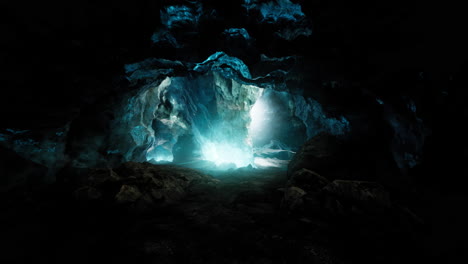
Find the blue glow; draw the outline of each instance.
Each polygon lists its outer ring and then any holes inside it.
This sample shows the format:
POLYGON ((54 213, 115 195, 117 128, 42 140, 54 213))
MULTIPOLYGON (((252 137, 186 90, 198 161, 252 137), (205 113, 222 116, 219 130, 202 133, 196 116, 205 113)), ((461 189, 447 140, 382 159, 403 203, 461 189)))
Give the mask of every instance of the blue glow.
POLYGON ((267 128, 268 122, 268 110, 269 112, 268 106, 266 102, 260 98, 254 105, 250 111, 251 121, 249 128, 249 133, 251 137, 255 137, 261 135, 263 130, 264 132, 268 127, 267 128))
POLYGON ((121 151, 117 149, 115 150, 109 150, 108 149, 107 154, 119 154, 120 152, 121 151))
POLYGON ((158 44, 167 43, 173 47, 177 48, 181 48, 182 47, 178 42, 176 38, 169 32, 165 30, 159 30, 152 35, 151 39, 153 43, 158 44))
POLYGON ((184 25, 193 25, 197 24, 201 13, 200 7, 196 10, 184 5, 180 5, 176 6, 169 6, 160 12, 161 18, 161 23, 169 29, 179 26, 184 25))
MULTIPOLYGON (((156 59, 149 59, 139 63, 126 65, 126 70, 131 80, 143 80, 143 84, 135 94, 128 98, 114 127, 121 132, 115 138, 113 148, 121 150, 125 160, 141 159, 142 155, 146 155, 146 160, 152 162, 174 162, 178 164, 200 162, 219 169, 241 167, 252 165, 259 167, 275 166, 282 167, 293 156, 294 152, 304 141, 322 131, 326 131, 332 134, 345 134, 349 129, 349 122, 343 117, 329 117, 318 102, 279 89, 285 88, 284 77, 288 73, 284 70, 280 69, 265 76, 253 79, 247 66, 242 60, 229 56, 223 52, 216 52, 204 61, 195 65, 192 70, 197 73, 182 77, 167 77, 161 70, 187 66, 179 62, 156 59)), ((242 33, 242 29, 228 29, 234 34, 242 33)), ((271 59, 280 62, 291 58, 271 59)))
POLYGON ((172 162, 174 158, 171 150, 165 148, 161 146, 157 146, 156 148, 152 149, 150 153, 148 153, 147 158, 148 161, 153 161, 157 163, 161 163, 172 162))
POLYGON ((219 142, 206 140, 202 145, 202 156, 204 160, 212 161, 218 166, 225 166, 230 164, 234 164, 238 168, 247 166, 254 163, 253 152, 251 146, 245 145, 243 146, 235 145, 227 139, 227 141, 221 141, 219 142))
POLYGON ((29 130, 20 130, 10 129, 6 129, 6 131, 11 133, 15 135, 23 134, 29 132, 29 130))
POLYGON ((261 14, 264 21, 269 22, 276 22, 281 19, 291 21, 296 21, 300 18, 305 16, 301 8, 300 4, 293 3, 289 0, 277 0, 259 4, 257 0, 244 0, 244 5, 248 10, 253 9, 259 9, 261 14))
POLYGON ((250 79, 252 78, 249 69, 245 63, 241 60, 237 58, 229 56, 223 52, 216 52, 215 54, 211 55, 208 59, 203 62, 196 65, 193 70, 200 72, 207 72, 211 70, 221 73, 224 77, 234 79, 236 79, 239 72, 243 78, 250 79))
POLYGON ((280 19, 295 21, 300 17, 304 17, 304 13, 303 13, 299 4, 295 4, 287 0, 278 0, 274 2, 262 3, 260 7, 260 10, 264 20, 274 20, 275 22, 280 19))
POLYGON ((134 141, 137 146, 143 145, 147 140, 148 132, 147 134, 148 129, 142 126, 136 126, 130 132, 134 141))
POLYGON ((35 146, 39 144, 39 143, 31 139, 19 139, 14 141, 14 145, 21 146, 35 146))

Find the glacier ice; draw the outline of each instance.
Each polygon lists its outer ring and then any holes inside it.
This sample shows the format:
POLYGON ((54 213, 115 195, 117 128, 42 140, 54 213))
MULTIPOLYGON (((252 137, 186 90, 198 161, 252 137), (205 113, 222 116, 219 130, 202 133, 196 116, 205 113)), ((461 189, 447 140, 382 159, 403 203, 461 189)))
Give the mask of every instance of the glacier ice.
POLYGON ((263 3, 260 6, 260 11, 263 17, 263 19, 267 21, 270 20, 276 21, 282 19, 296 21, 299 17, 304 17, 304 13, 303 13, 299 4, 292 3, 290 0, 278 0, 278 1, 263 3))
POLYGON ((278 20, 282 19, 295 21, 299 18, 305 16, 303 12, 300 4, 293 3, 289 0, 279 0, 259 3, 259 1, 255 0, 244 0, 244 6, 247 10, 254 9, 259 9, 264 21, 268 21, 271 20, 275 22, 278 20))
POLYGON ((237 58, 229 56, 223 52, 216 52, 215 54, 211 55, 208 59, 201 63, 199 63, 194 67, 194 71, 201 72, 206 72, 210 70, 219 72, 224 75, 224 77, 233 79, 241 77, 241 78, 252 79, 252 77, 248 68, 243 61, 237 58))
MULTIPOLYGON (((168 77, 158 84, 147 85, 136 95, 128 99, 127 107, 121 112, 122 116, 114 125, 121 128, 128 127, 130 132, 129 134, 133 147, 127 148, 126 159, 131 160, 135 159, 136 151, 145 151, 146 160, 155 162, 168 161, 178 162, 174 155, 173 151, 180 138, 187 136, 193 140, 191 154, 193 159, 209 160, 218 165, 225 163, 233 163, 237 167, 248 166, 253 160, 253 153, 247 126, 250 122, 249 111, 263 90, 255 86, 242 84, 227 78, 216 72, 211 72, 197 77, 168 77)), ((115 146, 116 149, 125 149, 125 146, 115 146)), ((125 140, 115 140, 125 145, 125 140)))

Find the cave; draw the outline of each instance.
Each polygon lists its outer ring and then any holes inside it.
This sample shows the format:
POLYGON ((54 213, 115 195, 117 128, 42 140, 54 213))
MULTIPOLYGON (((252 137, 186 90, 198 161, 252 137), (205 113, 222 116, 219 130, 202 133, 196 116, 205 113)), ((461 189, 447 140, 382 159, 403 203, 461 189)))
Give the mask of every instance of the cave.
POLYGON ((462 92, 466 85, 467 55, 462 19, 462 9, 448 3, 436 4, 415 0, 371 3, 311 0, 172 0, 114 1, 108 4, 73 0, 65 3, 45 2, 30 3, 9 1, 0 4, 3 13, 1 27, 2 93, 0 97, 0 192, 1 246, 0 263, 303 263, 378 263, 461 262, 466 259, 468 230, 462 209, 468 200, 466 189, 466 171, 461 160, 467 153, 462 125, 468 113, 462 92))

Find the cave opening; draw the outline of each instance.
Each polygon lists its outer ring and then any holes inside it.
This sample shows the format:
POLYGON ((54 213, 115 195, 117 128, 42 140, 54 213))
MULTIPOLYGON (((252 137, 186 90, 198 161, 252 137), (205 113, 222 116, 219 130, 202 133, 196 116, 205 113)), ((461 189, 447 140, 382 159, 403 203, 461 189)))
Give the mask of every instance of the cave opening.
POLYGON ((306 140, 306 129, 297 129, 292 136, 289 128, 294 127, 293 120, 293 105, 290 101, 291 97, 287 92, 277 92, 270 88, 264 88, 238 82, 215 73, 211 73, 204 76, 193 79, 185 77, 167 78, 157 88, 143 95, 144 100, 156 100, 158 104, 150 106, 155 108, 149 132, 152 137, 151 146, 146 150, 146 158, 148 162, 159 164, 168 163, 200 169, 215 170, 226 170, 246 167, 259 169, 275 167, 285 169, 294 153, 294 149, 306 140))

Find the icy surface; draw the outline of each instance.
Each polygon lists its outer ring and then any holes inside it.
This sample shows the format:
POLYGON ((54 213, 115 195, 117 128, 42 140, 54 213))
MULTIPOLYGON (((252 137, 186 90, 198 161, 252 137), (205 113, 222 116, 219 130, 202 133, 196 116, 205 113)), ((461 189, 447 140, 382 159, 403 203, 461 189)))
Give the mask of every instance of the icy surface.
POLYGON ((220 73, 227 78, 236 78, 240 76, 244 78, 251 79, 252 77, 248 68, 243 61, 237 58, 229 56, 223 52, 216 52, 215 54, 211 55, 208 59, 201 63, 198 63, 194 68, 195 71, 202 72, 206 72, 210 70, 216 71, 220 73))
POLYGON ((117 140, 124 146, 116 146, 115 149, 128 149, 125 154, 126 160, 134 160, 139 155, 134 151, 144 151, 146 160, 155 162, 168 161, 180 162, 174 158, 173 151, 180 137, 188 137, 191 141, 191 149, 184 151, 189 151, 192 158, 212 161, 218 166, 231 163, 238 167, 247 166, 253 162, 253 150, 247 127, 250 122, 249 111, 263 90, 254 86, 241 84, 216 72, 213 72, 196 78, 184 77, 167 78, 158 85, 148 85, 135 96, 129 99, 127 105, 122 112, 122 118, 113 125, 120 129, 128 127, 131 146, 125 145, 126 140, 117 140))
POLYGON ((244 7, 248 9, 248 10, 253 9, 259 9, 260 12, 263 18, 263 20, 276 22, 276 21, 281 19, 295 21, 299 18, 304 17, 304 13, 303 13, 300 5, 293 3, 289 0, 280 0, 260 3, 256 0, 244 0, 244 7))
POLYGON ((277 70, 263 77, 252 78, 249 69, 243 61, 222 52, 218 52, 208 57, 205 61, 194 65, 191 74, 189 67, 185 75, 160 77, 166 75, 161 71, 185 68, 184 63, 153 59, 125 66, 130 82, 138 82, 142 80, 147 83, 134 95, 128 98, 113 126, 115 132, 111 141, 117 143, 109 149, 119 150, 126 160, 145 160, 153 162, 172 162, 180 164, 197 160, 209 161, 211 165, 220 168, 233 168, 251 165, 258 166, 282 166, 306 140, 323 131, 333 134, 345 134, 349 129, 349 122, 342 117, 328 117, 318 102, 284 90, 280 79, 275 76, 284 70, 277 70))
POLYGON ((173 6, 169 6, 162 10, 161 11, 161 23, 169 29, 171 29, 175 27, 179 27, 189 25, 197 25, 201 12, 201 5, 197 8, 193 8, 185 5, 175 5, 173 6))

